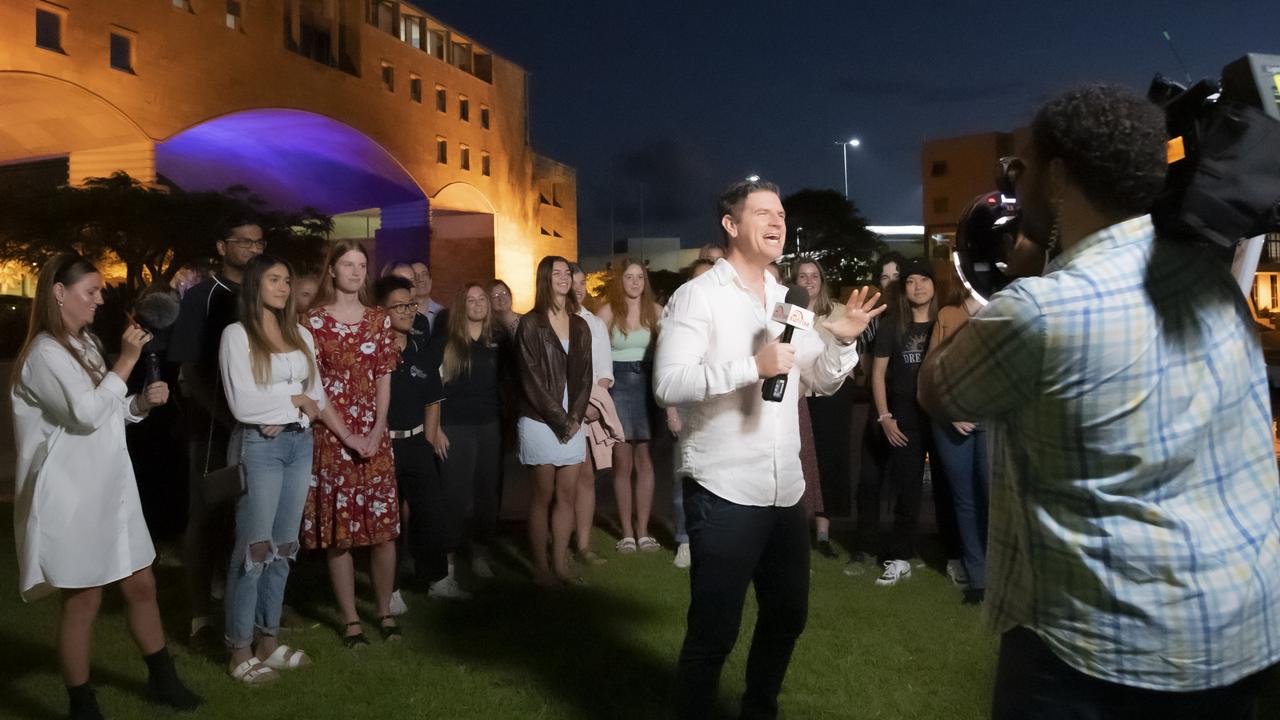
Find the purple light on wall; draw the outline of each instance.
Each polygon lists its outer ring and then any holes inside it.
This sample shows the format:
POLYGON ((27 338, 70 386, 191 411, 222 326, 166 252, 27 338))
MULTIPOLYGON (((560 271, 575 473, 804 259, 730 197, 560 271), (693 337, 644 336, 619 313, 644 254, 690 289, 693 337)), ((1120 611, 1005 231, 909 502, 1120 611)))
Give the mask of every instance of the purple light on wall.
POLYGON ((297 210, 310 206, 328 215, 425 199, 422 190, 386 150, 355 128, 316 113, 284 109, 263 109, 239 112, 209 120, 177 134, 156 146, 157 171, 185 190, 223 190, 232 185, 244 185, 275 209, 297 210))

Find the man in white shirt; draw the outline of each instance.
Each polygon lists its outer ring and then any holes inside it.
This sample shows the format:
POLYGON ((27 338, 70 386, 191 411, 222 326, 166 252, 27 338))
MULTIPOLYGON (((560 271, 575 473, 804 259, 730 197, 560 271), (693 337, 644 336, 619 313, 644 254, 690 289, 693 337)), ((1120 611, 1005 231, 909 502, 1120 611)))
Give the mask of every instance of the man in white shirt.
POLYGON ((702 720, 715 715, 721 667, 736 642, 747 586, 754 582, 760 611, 750 650, 741 718, 775 718, 778 711, 777 699, 794 645, 806 622, 809 581, 808 521, 800 501, 804 492, 797 407, 801 379, 818 394, 834 393, 857 362, 856 338, 880 311, 865 287, 823 324, 828 333, 798 330, 790 343, 779 342, 784 326, 769 319, 774 308, 787 294, 765 269, 781 255, 786 234, 785 213, 775 184, 751 179, 732 185, 720 198, 720 222, 729 250, 710 271, 678 288, 667 305, 657 346, 654 375, 655 396, 662 406, 681 405, 687 414, 680 440, 685 512, 693 557, 688 626, 677 669, 677 717, 702 720), (762 401, 762 380, 782 374, 789 379, 782 402, 762 401))

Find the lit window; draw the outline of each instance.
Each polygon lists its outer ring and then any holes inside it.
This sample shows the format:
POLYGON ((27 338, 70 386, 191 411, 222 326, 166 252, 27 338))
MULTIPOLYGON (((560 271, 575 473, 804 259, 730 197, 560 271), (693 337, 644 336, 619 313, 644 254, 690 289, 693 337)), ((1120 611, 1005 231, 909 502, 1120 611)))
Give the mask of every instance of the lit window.
POLYGON ((132 38, 115 32, 110 32, 109 61, 112 68, 130 73, 134 73, 133 60, 133 45, 132 38))
POLYGON ((437 164, 448 164, 448 144, 446 139, 442 137, 437 137, 436 143, 437 145, 437 164))
POLYGON ((233 29, 242 29, 243 0, 227 0, 225 21, 228 28, 233 29))
POLYGON ((470 148, 464 145, 460 146, 460 165, 462 170, 470 170, 470 148))
POLYGON ((437 85, 436 88, 436 109, 440 112, 444 113, 447 112, 447 93, 444 87, 437 85))
POLYGON ((490 129, 490 108, 482 105, 480 111, 480 124, 483 129, 490 129))
POLYGON ((489 153, 481 153, 481 172, 483 176, 491 176, 491 157, 489 153))
POLYGON ((385 89, 394 93, 394 69, 392 65, 386 62, 382 62, 381 67, 381 79, 385 89))
POLYGON ((51 11, 36 9, 36 45, 41 48, 61 52, 63 51, 61 41, 63 16, 51 11))
POLYGON ((411 100, 418 103, 422 103, 422 83, 421 78, 411 74, 409 90, 411 100))
POLYGON ((463 96, 459 96, 458 104, 459 108, 459 119, 465 122, 469 122, 469 100, 463 96))

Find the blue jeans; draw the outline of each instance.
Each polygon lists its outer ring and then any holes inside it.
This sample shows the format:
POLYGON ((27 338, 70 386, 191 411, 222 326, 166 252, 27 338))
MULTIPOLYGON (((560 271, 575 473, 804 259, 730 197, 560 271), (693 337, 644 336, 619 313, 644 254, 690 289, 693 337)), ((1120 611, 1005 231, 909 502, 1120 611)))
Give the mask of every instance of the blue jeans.
POLYGON ((961 558, 972 590, 985 589, 985 558, 987 546, 987 533, 989 466, 987 454, 987 439, 985 430, 980 426, 967 436, 962 435, 949 423, 933 422, 934 452, 941 463, 950 485, 961 546, 961 558))
POLYGON ((247 491, 236 503, 235 540, 228 572, 225 601, 226 642, 231 649, 251 647, 255 628, 263 635, 275 635, 279 628, 285 588, 289 572, 289 560, 296 557, 303 510, 312 476, 313 437, 310 430, 285 431, 272 438, 264 436, 257 428, 241 426, 236 430, 242 437, 240 461, 246 480, 247 491), (265 543, 265 552, 253 547, 265 543))

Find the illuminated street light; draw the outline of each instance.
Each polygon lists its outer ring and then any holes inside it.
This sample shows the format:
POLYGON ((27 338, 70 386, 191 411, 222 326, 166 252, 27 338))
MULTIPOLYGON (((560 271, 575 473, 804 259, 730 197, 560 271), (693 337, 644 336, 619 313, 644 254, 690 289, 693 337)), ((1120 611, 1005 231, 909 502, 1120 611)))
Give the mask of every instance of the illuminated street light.
POLYGON ((857 138, 850 138, 852 139, 833 143, 841 146, 842 150, 844 166, 844 195, 847 201, 849 196, 848 185, 848 170, 847 151, 849 147, 859 148, 862 142, 857 138))

